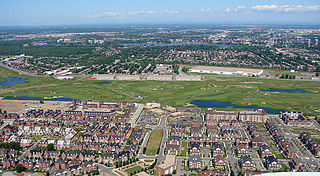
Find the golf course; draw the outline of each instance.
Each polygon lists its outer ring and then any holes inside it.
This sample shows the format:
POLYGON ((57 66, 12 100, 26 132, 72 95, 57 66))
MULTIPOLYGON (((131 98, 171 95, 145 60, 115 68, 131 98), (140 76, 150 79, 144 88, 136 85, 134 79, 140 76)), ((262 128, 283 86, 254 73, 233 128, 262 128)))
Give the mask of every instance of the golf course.
MULTIPOLYGON (((193 100, 205 100, 232 101, 232 103, 242 105, 257 105, 261 107, 280 109, 284 109, 290 111, 302 111, 309 115, 316 115, 320 114, 320 82, 310 81, 284 80, 278 80, 254 78, 226 77, 215 77, 202 81, 197 82, 177 81, 113 81, 109 84, 93 84, 102 81, 92 80, 87 77, 79 77, 69 80, 58 80, 48 76, 25 76, 1 67, 0 70, 0 82, 5 81, 8 77, 22 78, 26 79, 27 84, 23 84, 8 86, 0 86, 0 97, 16 97, 23 96, 47 98, 61 97, 85 100, 86 99, 110 101, 119 101, 119 100, 144 103, 151 102, 157 102, 166 105, 179 107, 190 106, 189 102, 193 100), (276 89, 280 90, 299 89, 310 92, 266 92, 265 89, 276 89), (138 99, 137 97, 143 97, 138 99)), ((231 110, 232 108, 226 108, 231 110)))

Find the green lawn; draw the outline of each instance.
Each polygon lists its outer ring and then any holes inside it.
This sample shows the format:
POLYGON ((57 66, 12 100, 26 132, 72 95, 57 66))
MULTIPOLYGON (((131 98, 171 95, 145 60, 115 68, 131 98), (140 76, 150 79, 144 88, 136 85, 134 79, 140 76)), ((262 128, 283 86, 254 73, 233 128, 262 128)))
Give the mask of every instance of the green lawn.
POLYGON ((144 162, 148 162, 149 163, 154 162, 154 160, 144 160, 144 162))
POLYGON ((274 156, 278 159, 285 159, 285 157, 283 155, 279 153, 280 154, 273 152, 274 156))
POLYGON ((299 134, 303 132, 308 132, 312 135, 320 135, 320 131, 316 129, 306 128, 291 128, 292 133, 297 134, 299 134))
POLYGON ((181 148, 183 148, 183 150, 181 150, 181 155, 184 157, 186 157, 186 155, 189 149, 188 148, 188 142, 186 141, 182 141, 181 148))
POLYGON ((290 75, 301 76, 301 72, 297 72, 283 71, 269 70, 268 71, 271 75, 275 76, 279 75, 277 76, 282 75, 290 75))
POLYGON ((162 140, 163 134, 163 130, 160 129, 153 131, 151 134, 146 147, 146 155, 149 156, 153 156, 157 154, 157 151, 160 147, 162 140))
POLYGON ((131 173, 134 174, 142 170, 143 168, 139 166, 135 166, 133 167, 125 170, 125 172, 127 172, 130 176, 131 173))
POLYGON ((318 138, 313 138, 319 145, 320 143, 320 139, 318 138))
MULTIPOLYGON (((70 80, 56 80, 50 77, 42 76, 33 77, 29 76, 21 75, 0 67, 0 80, 9 77, 18 77, 27 79, 28 84, 10 86, 8 87, 0 87, 0 97, 17 96, 48 97, 60 96, 77 99, 88 99, 110 101, 133 101, 145 103, 148 102, 157 102, 168 105, 181 107, 186 105, 193 100, 208 100, 231 101, 235 104, 244 105, 256 105, 267 108, 284 109, 291 111, 302 111, 309 115, 316 115, 320 114, 320 83, 311 81, 274 80, 268 79, 226 77, 212 78, 209 80, 197 82, 169 81, 113 81, 109 84, 96 85, 92 84, 99 81, 89 79, 85 77, 80 77, 70 80), (312 93, 289 93, 267 92, 261 90, 270 88, 277 89, 300 89, 314 92, 312 93), (136 100, 137 96, 142 96, 144 100, 136 100)), ((237 110, 232 108, 226 108, 229 110, 237 110)))
POLYGON ((264 127, 264 123, 260 122, 255 122, 255 126, 256 125, 258 129, 266 129, 264 127))

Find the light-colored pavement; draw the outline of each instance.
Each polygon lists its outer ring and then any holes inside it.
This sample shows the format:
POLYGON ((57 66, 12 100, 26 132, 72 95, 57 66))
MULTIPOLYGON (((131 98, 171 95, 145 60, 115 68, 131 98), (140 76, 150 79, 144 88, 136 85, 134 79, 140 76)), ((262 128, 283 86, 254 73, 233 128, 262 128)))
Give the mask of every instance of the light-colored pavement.
POLYGON ((107 167, 104 165, 97 163, 98 168, 100 173, 105 173, 109 176, 119 176, 113 172, 114 167, 107 167))
POLYGON ((130 123, 133 128, 136 126, 136 122, 140 115, 144 107, 144 104, 135 104, 138 106, 136 110, 132 116, 130 120, 130 123))

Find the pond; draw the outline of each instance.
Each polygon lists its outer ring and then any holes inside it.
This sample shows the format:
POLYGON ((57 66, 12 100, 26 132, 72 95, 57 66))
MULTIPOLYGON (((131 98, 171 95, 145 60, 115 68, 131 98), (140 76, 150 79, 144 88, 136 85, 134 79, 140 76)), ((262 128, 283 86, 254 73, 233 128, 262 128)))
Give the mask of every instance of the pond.
POLYGON ((112 82, 97 82, 93 84, 99 85, 104 84, 110 84, 112 82))
POLYGON ((234 46, 231 44, 218 44, 202 43, 122 43, 119 45, 126 46, 175 46, 192 45, 210 45, 215 46, 222 47, 224 48, 234 46))
POLYGON ((6 80, 2 82, 0 82, 0 86, 9 86, 21 84, 25 84, 28 83, 24 81, 27 80, 22 78, 8 77, 10 78, 6 78, 6 80))
POLYGON ((265 110, 268 114, 281 114, 279 113, 287 110, 277 109, 267 108, 256 106, 258 105, 251 105, 245 106, 234 104, 230 101, 221 101, 207 100, 209 101, 203 100, 194 100, 196 101, 191 101, 190 104, 193 104, 200 108, 226 108, 230 107, 244 109, 261 109, 265 110))
POLYGON ((32 97, 25 96, 22 96, 18 97, 6 97, 2 99, 5 100, 36 100, 51 101, 71 101, 74 99, 70 98, 52 98, 46 99, 48 98, 44 99, 46 98, 32 97))
POLYGON ((279 92, 294 93, 298 92, 301 93, 312 93, 312 92, 299 89, 290 89, 286 90, 272 89, 265 89, 261 91, 270 92, 279 92))

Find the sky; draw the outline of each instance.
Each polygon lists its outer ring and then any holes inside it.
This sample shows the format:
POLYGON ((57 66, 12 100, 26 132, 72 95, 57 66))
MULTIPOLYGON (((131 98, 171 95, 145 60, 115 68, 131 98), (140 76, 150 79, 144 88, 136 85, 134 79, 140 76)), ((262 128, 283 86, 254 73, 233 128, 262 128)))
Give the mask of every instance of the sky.
POLYGON ((102 24, 153 23, 155 24, 160 23, 218 23, 271 24, 297 24, 301 23, 306 24, 320 24, 320 0, 0 0, 0 26, 23 26, 46 25, 66 25, 89 24, 102 24))

